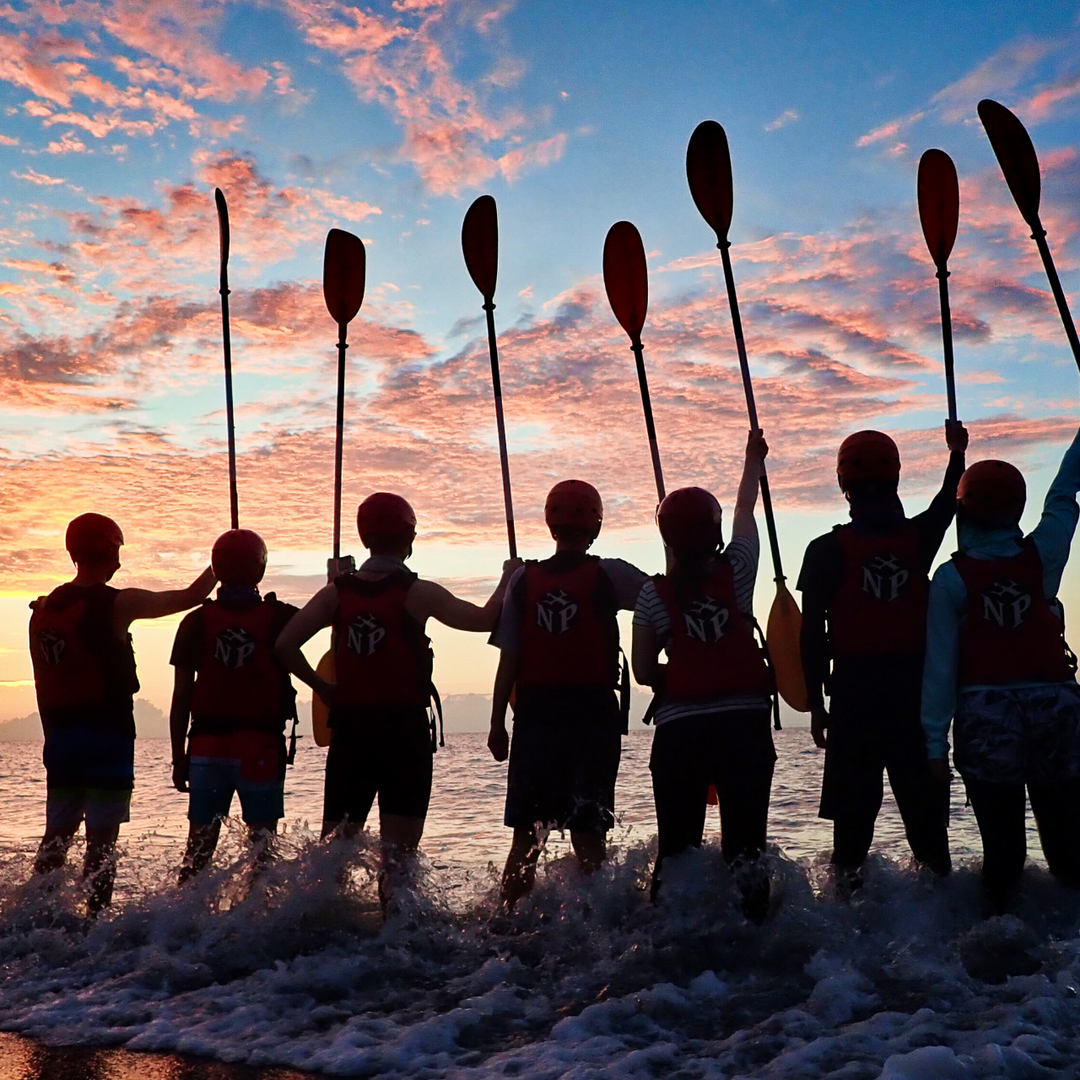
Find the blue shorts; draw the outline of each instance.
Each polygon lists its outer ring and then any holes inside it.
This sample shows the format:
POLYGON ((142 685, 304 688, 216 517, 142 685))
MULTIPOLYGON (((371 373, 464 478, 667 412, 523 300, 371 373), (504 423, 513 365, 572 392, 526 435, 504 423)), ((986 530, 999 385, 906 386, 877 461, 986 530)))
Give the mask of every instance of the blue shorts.
POLYGON ((88 829, 103 830, 115 828, 130 819, 130 804, 134 781, 134 738, 129 733, 78 727, 54 729, 46 736, 43 755, 47 776, 46 826, 51 833, 73 834, 84 820, 88 829))
POLYGON ((269 825, 283 817, 284 760, 285 750, 283 736, 271 732, 241 731, 222 735, 192 735, 189 749, 189 821, 195 825, 206 826, 228 815, 234 792, 239 796, 243 821, 249 825, 269 825))

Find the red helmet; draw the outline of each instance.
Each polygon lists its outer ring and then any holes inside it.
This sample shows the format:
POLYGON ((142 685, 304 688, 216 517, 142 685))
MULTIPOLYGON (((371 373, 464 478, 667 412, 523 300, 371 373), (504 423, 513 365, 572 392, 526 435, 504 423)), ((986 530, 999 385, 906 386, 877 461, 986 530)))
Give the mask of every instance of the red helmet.
POLYGON ((699 487, 687 487, 670 492, 659 505, 656 516, 661 535, 666 545, 676 551, 714 551, 721 540, 722 509, 717 499, 708 491, 699 487))
POLYGON ((361 541, 367 547, 371 547, 369 540, 412 540, 416 531, 416 516, 409 503, 399 495, 385 492, 377 492, 367 497, 359 506, 357 513, 357 528, 361 541))
POLYGON ((124 544, 123 534, 118 524, 109 517, 95 513, 85 513, 72 520, 67 527, 65 539, 65 546, 74 562, 84 561, 94 561, 118 554, 118 548, 124 544))
POLYGON ((212 546, 211 565, 216 576, 221 583, 227 585, 255 586, 262 578, 266 568, 268 556, 266 545, 257 533, 244 529, 234 529, 221 534, 212 546))
POLYGON ((898 483, 900 472, 900 458, 896 444, 889 436, 882 432, 867 430, 857 432, 847 437, 840 446, 837 457, 837 475, 841 490, 846 491, 851 484, 869 480, 883 481, 894 485, 898 483))
POLYGON ((1021 517, 1026 501, 1026 485, 1022 474, 1012 464, 997 460, 985 460, 974 463, 965 471, 960 480, 957 493, 958 502, 972 518, 988 523, 1017 523, 1021 517))
POLYGON ((595 538, 600 533, 603 517, 603 505, 599 492, 590 484, 580 480, 572 479, 559 482, 549 491, 545 504, 545 521, 554 536, 558 527, 567 527, 581 529, 595 538))

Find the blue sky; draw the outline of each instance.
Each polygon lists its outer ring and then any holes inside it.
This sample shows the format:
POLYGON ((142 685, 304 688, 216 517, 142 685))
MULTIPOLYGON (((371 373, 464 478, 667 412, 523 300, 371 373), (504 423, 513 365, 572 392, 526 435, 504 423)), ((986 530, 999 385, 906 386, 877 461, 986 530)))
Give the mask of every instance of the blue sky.
MULTIPOLYGON (((334 332, 319 295, 323 237, 331 226, 353 230, 368 244, 368 291, 350 347, 346 505, 381 487, 400 491, 415 503, 424 533, 416 567, 476 592, 496 573, 504 542, 482 310, 459 253, 460 223, 472 198, 489 191, 499 202, 501 252, 497 309, 515 496, 526 554, 543 555, 542 495, 565 474, 594 480, 609 504, 603 548, 658 569, 651 476, 628 343, 608 310, 599 275, 604 235, 616 219, 635 221, 649 253, 651 302, 644 340, 669 487, 700 482, 731 503, 746 426, 716 252, 685 186, 685 142, 700 119, 718 119, 729 133, 735 180, 734 257, 788 570, 794 577, 806 541, 843 515, 831 471, 836 444, 851 430, 872 425, 896 434, 905 458, 903 493, 914 511, 927 501, 946 462, 938 430, 944 414, 936 288, 915 212, 915 172, 922 150, 937 145, 953 155, 963 188, 960 231, 951 264, 960 411, 972 428, 972 457, 1010 457, 1028 471, 1035 505, 1075 424, 1076 373, 1034 252, 974 111, 984 95, 1009 104, 1028 125, 1043 164, 1043 215, 1067 290, 1076 290, 1080 28, 1077 4, 525 3, 409 0, 358 7, 329 0, 269 0, 263 3, 74 2, 0 4, 0 355, 3 359, 4 599, 12 628, 0 651, 0 714, 29 710, 21 605, 68 572, 60 540, 66 519, 87 508, 114 514, 128 531, 126 582, 176 583, 195 573, 227 520, 213 186, 224 188, 233 220, 232 289, 242 515, 268 539, 277 586, 295 600, 313 590, 330 541, 334 332)), ((491 661, 477 641, 452 642, 454 689, 484 689, 491 661)), ((161 647, 148 648, 144 674, 161 668, 161 647)))

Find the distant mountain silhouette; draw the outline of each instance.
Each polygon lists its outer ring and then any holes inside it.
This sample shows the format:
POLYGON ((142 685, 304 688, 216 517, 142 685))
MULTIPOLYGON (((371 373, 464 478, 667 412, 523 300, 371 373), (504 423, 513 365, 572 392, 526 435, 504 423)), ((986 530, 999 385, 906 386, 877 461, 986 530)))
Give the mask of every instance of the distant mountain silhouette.
MULTIPOLYGON (((137 735, 143 738, 169 738, 168 717, 147 699, 136 699, 134 706, 137 735)), ((0 723, 0 742, 35 742, 44 741, 39 714, 35 711, 29 715, 0 723)))

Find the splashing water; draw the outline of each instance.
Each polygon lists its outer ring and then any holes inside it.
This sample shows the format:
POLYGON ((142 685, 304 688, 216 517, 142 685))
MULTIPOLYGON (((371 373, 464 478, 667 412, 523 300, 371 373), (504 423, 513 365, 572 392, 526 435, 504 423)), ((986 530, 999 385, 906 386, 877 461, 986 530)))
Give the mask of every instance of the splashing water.
MULTIPOLYGON (((117 904, 94 924, 83 920, 76 864, 48 879, 28 880, 33 843, 9 840, 0 872, 0 1028, 46 1042, 189 1053, 231 1062, 372 1077, 889 1077, 1031 1077, 1076 1075, 1080 1058, 1080 897, 1059 887, 1038 864, 1029 866, 1018 914, 983 922, 976 861, 962 852, 953 878, 940 883, 909 866, 891 835, 896 809, 886 810, 885 847, 870 857, 865 886, 846 904, 836 900, 823 857, 827 835, 813 819, 819 758, 793 750, 806 733, 783 734, 772 831, 780 839, 767 856, 773 887, 772 912, 761 928, 740 916, 736 890, 714 840, 674 861, 661 907, 647 903, 655 828, 637 816, 648 788, 621 797, 624 816, 605 867, 586 879, 557 844, 542 864, 537 887, 509 918, 492 919, 500 858, 508 838, 490 815, 466 859, 433 817, 413 892, 402 896, 384 925, 376 901, 377 850, 371 838, 325 846, 300 822, 280 838, 278 862, 256 876, 239 824, 226 827, 213 867, 182 890, 173 885, 182 847, 182 819, 129 826, 117 904)), ((453 784, 475 793, 468 814, 482 815, 481 737, 472 751, 445 757, 434 806, 453 784)), ((638 783, 648 740, 630 739, 623 783, 638 783)))

